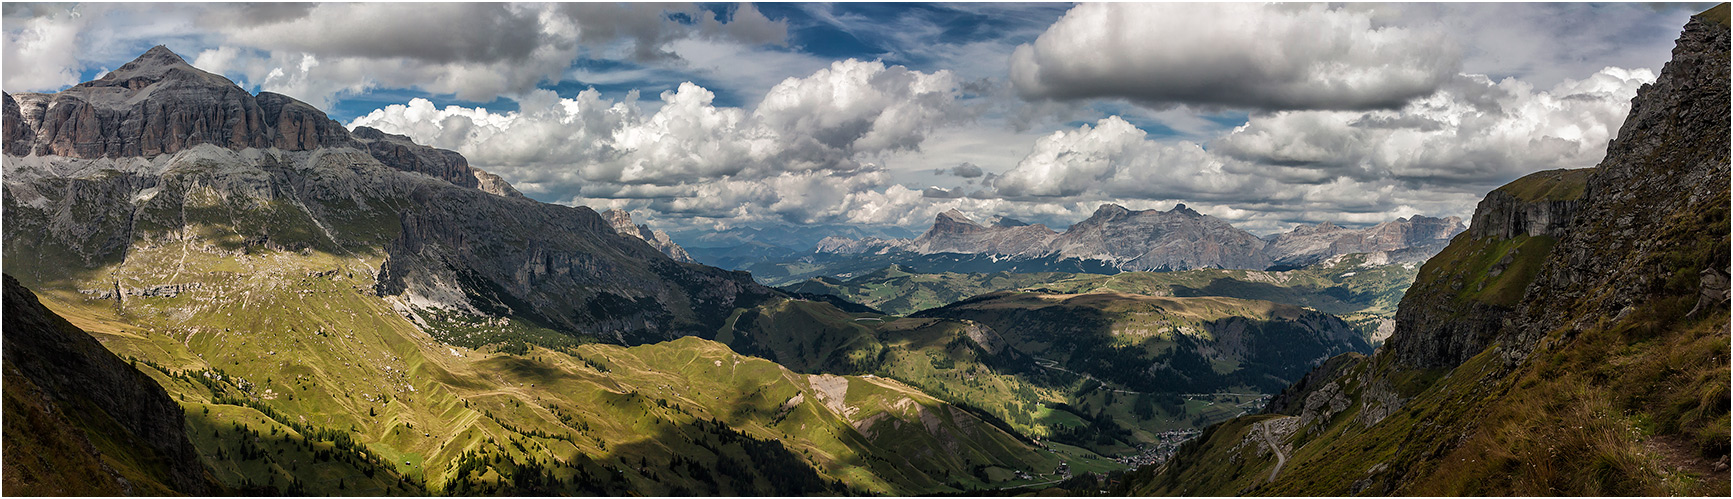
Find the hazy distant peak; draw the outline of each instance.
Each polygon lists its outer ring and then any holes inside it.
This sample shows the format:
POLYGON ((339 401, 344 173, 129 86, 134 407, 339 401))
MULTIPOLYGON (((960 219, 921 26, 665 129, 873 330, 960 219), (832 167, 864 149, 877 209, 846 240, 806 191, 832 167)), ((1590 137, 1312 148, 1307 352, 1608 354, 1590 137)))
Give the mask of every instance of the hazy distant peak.
POLYGON ((938 214, 935 218, 935 222, 946 222, 959 223, 971 225, 978 225, 965 214, 954 208, 938 214))

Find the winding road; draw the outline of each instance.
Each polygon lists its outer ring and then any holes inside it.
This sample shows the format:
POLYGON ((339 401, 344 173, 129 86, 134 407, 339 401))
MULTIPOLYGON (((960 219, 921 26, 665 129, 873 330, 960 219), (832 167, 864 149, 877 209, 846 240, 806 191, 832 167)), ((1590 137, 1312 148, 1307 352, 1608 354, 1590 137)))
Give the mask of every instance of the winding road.
POLYGON ((1277 475, 1285 464, 1286 458, 1285 454, 1277 441, 1271 435, 1269 431, 1269 425, 1267 421, 1257 425, 1260 429, 1265 442, 1273 449, 1278 458, 1278 463, 1272 471, 1268 480, 1272 484, 1277 475))

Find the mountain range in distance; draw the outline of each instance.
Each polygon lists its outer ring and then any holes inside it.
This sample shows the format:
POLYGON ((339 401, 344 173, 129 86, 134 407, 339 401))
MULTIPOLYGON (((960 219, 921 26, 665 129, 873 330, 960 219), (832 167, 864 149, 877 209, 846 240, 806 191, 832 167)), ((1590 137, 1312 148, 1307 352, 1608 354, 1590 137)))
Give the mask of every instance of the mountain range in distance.
POLYGON ((1356 253, 1384 253, 1395 262, 1422 262, 1465 229, 1459 217, 1433 218, 1418 215, 1386 222, 1364 229, 1348 229, 1326 222, 1260 238, 1219 219, 1196 211, 1181 203, 1168 211, 1127 209, 1114 204, 1104 204, 1090 217, 1061 232, 1003 217, 986 226, 977 223, 956 209, 939 214, 930 230, 913 239, 852 239, 833 237, 820 241, 814 250, 819 253, 846 254, 879 254, 902 252, 924 255, 944 253, 987 255, 1013 260, 1066 259, 1093 261, 1122 271, 1166 271, 1205 268, 1276 270, 1302 267, 1335 256, 1356 253))

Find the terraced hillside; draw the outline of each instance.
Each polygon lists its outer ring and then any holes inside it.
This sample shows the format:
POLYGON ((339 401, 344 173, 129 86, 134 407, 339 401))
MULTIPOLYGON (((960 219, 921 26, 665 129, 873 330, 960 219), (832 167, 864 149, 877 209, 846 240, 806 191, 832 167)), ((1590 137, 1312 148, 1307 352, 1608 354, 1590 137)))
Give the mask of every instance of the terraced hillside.
POLYGON ((1166 495, 1702 495, 1728 496, 1729 419, 1728 294, 1729 215, 1729 33, 1727 3, 1692 17, 1657 82, 1643 87, 1605 159, 1592 170, 1539 172, 1492 191, 1477 209, 1471 229, 1425 265, 1397 314, 1397 330, 1378 355, 1332 360, 1274 400, 1264 413, 1213 426, 1164 466, 1140 468, 1119 492, 1166 495))
POLYGON ((797 371, 871 375, 896 379, 985 415, 1016 432, 1104 455, 1131 456, 1141 447, 1163 443, 1163 432, 1186 431, 1239 414, 1301 375, 1313 364, 1339 352, 1371 350, 1341 320, 1318 312, 1267 302, 1221 298, 1168 298, 1123 294, 1056 295, 997 293, 908 317, 843 312, 827 304, 797 300, 776 301, 736 314, 714 338, 738 351, 772 359, 797 371))
MULTIPOLYGON (((129 297, 124 305, 65 291, 45 293, 45 300, 121 355, 132 357, 186 409, 188 433, 215 477, 230 486, 267 485, 290 491, 384 494, 442 492, 795 494, 859 492, 935 492, 985 486, 970 470, 997 469, 995 487, 1017 471, 1051 473, 1067 457, 1039 449, 961 409, 889 379, 799 374, 766 360, 737 354, 723 345, 694 337, 632 348, 594 343, 553 349, 528 345, 519 354, 443 344, 383 300, 343 275, 303 272, 195 288, 170 296, 129 297), (185 306, 200 310, 198 316, 175 317, 185 306)), ((317 265, 286 256, 278 263, 317 265)))

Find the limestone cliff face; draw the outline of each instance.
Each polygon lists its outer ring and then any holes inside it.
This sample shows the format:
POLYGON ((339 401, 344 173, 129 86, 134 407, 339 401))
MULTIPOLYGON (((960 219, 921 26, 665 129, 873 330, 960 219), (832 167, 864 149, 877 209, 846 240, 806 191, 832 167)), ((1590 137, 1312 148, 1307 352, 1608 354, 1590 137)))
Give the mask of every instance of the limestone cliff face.
POLYGON ((1058 254, 1070 257, 1108 261, 1125 270, 1181 270, 1199 268, 1225 268, 1264 269, 1272 263, 1264 252, 1264 241, 1219 219, 1200 213, 1181 204, 1166 212, 1152 210, 1132 211, 1116 205, 1103 205, 1089 218, 1071 227, 1051 244, 1050 248, 1058 254))
POLYGON ((401 170, 426 174, 465 187, 478 188, 479 180, 463 156, 455 152, 416 144, 406 136, 390 134, 368 127, 358 127, 352 134, 375 159, 388 166, 401 170))
POLYGON ((275 147, 287 150, 304 150, 347 143, 347 135, 342 126, 309 106, 276 94, 251 95, 223 77, 194 68, 167 48, 159 46, 97 80, 80 84, 55 94, 19 94, 6 101, 7 113, 22 118, 6 132, 5 153, 17 156, 33 154, 85 158, 148 156, 174 153, 198 144, 212 144, 235 150, 250 148, 275 147))
POLYGON ((483 191, 492 194, 504 197, 519 198, 525 198, 525 196, 502 178, 499 176, 478 168, 470 168, 478 183, 477 187, 483 191))
MULTIPOLYGON (((57 156, 87 159, 101 158, 150 157, 180 152, 203 143, 238 151, 251 148, 273 148, 285 151, 308 151, 330 147, 351 147, 366 150, 384 164, 402 170, 423 173, 464 187, 480 188, 480 180, 459 153, 415 144, 407 138, 364 127, 352 133, 315 107, 287 96, 266 91, 253 96, 223 77, 194 68, 166 47, 158 46, 102 78, 53 94, 6 94, 4 104, 5 129, 0 142, 8 156, 57 156)), ((503 179, 489 178, 493 191, 515 193, 503 179)))
POLYGON ((622 210, 608 210, 600 213, 603 218, 608 221, 618 234, 639 239, 647 243, 670 258, 681 262, 696 263, 688 253, 671 239, 664 231, 650 229, 647 225, 634 223, 629 213, 622 210))
POLYGON ((1056 234, 1042 225, 1028 225, 1009 227, 990 227, 979 225, 958 210, 950 210, 936 216, 933 226, 920 236, 907 242, 906 248, 921 254, 944 253, 973 253, 1035 257, 1049 252, 1048 247, 1056 234))
POLYGON ((1475 237, 1490 237, 1509 239, 1521 235, 1562 237, 1576 213, 1590 170, 1578 169, 1537 172, 1491 192, 1477 205, 1470 232, 1475 237))
POLYGON ((1385 346, 1401 365, 1422 368, 1451 368, 1479 353, 1496 340, 1507 316, 1516 307, 1547 254, 1567 229, 1578 206, 1590 169, 1536 172, 1490 192, 1476 208, 1471 226, 1422 267, 1414 285, 1409 288, 1396 315, 1395 330, 1385 346))
POLYGON ((1319 262, 1333 256, 1357 253, 1387 253, 1396 262, 1420 262, 1435 254, 1457 234, 1465 229, 1459 217, 1436 218, 1417 215, 1410 218, 1401 218, 1363 229, 1349 229, 1326 222, 1315 225, 1299 227, 1271 238, 1266 251, 1277 266, 1301 267, 1319 262))

